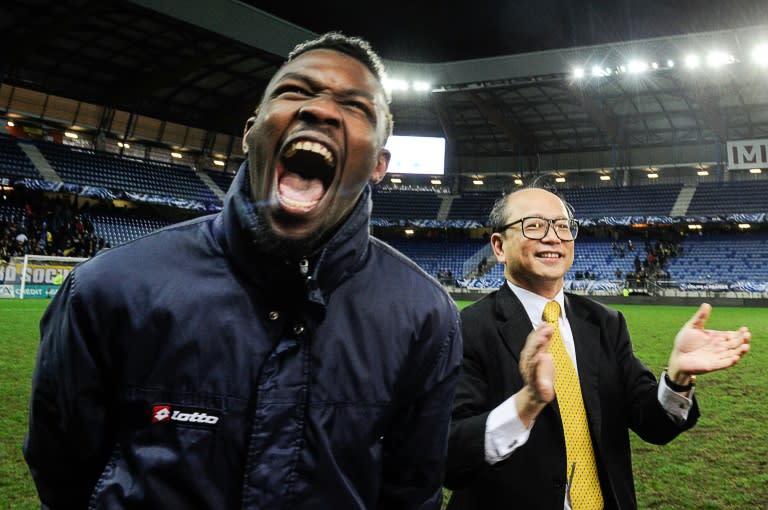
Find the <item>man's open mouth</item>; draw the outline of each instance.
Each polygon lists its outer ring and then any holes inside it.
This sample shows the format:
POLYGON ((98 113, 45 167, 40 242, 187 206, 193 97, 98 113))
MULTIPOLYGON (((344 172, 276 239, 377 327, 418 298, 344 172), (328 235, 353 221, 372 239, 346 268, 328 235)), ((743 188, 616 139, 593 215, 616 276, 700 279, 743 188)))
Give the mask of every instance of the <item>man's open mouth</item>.
POLYGON ((284 209, 290 212, 307 212, 311 210, 318 204, 325 194, 333 180, 335 173, 336 162, 332 151, 322 143, 308 140, 295 140, 286 146, 280 159, 280 163, 277 168, 277 191, 280 202, 284 209))

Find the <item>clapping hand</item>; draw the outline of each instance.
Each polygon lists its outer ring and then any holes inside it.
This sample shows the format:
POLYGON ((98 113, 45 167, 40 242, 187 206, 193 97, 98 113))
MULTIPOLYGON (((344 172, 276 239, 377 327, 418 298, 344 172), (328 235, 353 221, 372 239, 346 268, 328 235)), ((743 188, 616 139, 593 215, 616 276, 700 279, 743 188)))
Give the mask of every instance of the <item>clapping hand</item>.
POLYGON ((519 367, 525 385, 518 393, 516 399, 518 413, 522 420, 527 426, 543 407, 555 398, 554 380, 555 376, 555 367, 553 357, 547 350, 554 331, 552 325, 542 322, 529 334, 520 356, 519 367))

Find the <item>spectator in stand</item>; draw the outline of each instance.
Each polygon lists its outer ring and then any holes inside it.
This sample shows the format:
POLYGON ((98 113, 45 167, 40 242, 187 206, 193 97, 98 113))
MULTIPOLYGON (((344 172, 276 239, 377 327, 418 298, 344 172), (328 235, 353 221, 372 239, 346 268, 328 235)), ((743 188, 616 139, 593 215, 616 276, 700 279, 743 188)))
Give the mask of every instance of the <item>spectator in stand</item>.
POLYGON ((23 254, 27 252, 28 246, 28 242, 29 238, 23 231, 18 233, 15 238, 17 243, 19 252, 23 254))
POLYGON ((248 156, 234 180, 221 213, 176 225, 104 252, 73 269, 41 320, 41 345, 34 377, 28 435, 23 448, 43 504, 49 508, 346 509, 439 510, 443 498, 441 489, 451 405, 462 355, 457 307, 442 286, 400 253, 369 235, 371 188, 386 175, 390 155, 384 144, 393 129, 379 59, 364 40, 331 33, 297 47, 268 84, 245 138, 248 156))

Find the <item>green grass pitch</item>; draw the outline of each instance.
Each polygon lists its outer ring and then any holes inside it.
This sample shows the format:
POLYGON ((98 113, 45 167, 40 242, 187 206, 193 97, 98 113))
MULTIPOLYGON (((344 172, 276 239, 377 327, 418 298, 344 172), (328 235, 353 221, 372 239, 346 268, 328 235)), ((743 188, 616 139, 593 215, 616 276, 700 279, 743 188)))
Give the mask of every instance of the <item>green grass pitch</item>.
MULTIPOLYGON (((762 343, 768 336, 768 309, 715 307, 707 326, 718 329, 731 329, 743 325, 749 326, 753 333, 752 352, 734 369, 699 377, 697 392, 702 414, 697 426, 667 446, 659 447, 643 443, 633 436, 633 452, 639 508, 672 510, 689 509, 703 510, 726 509, 736 510, 768 508, 768 390, 768 354, 762 348, 762 343)), ((34 488, 21 454, 21 444, 26 430, 28 399, 38 337, 38 321, 48 301, 42 300, 0 300, 0 444, 0 509, 28 509, 39 508, 34 488)), ((622 305, 616 307, 625 314, 631 332, 636 354, 658 374, 665 364, 677 329, 695 312, 693 307, 622 305)), ((468 302, 459 302, 461 308, 468 302)))

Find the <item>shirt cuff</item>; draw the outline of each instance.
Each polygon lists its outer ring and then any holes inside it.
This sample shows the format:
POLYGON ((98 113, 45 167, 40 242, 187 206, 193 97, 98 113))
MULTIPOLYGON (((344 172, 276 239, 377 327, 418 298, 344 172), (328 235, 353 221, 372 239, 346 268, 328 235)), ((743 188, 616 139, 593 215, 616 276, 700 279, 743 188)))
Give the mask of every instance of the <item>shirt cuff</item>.
POLYGON ((664 374, 661 375, 658 387, 657 396, 659 402, 670 417, 679 424, 683 423, 687 420, 689 411, 693 403, 693 397, 695 390, 695 386, 690 390, 688 398, 670 389, 666 384, 664 374))
POLYGON ((486 420, 485 437, 485 460, 490 464, 495 464, 507 458, 519 447, 526 443, 529 437, 531 429, 535 421, 532 421, 529 427, 525 427, 518 415, 515 400, 515 394, 490 412, 486 420))

